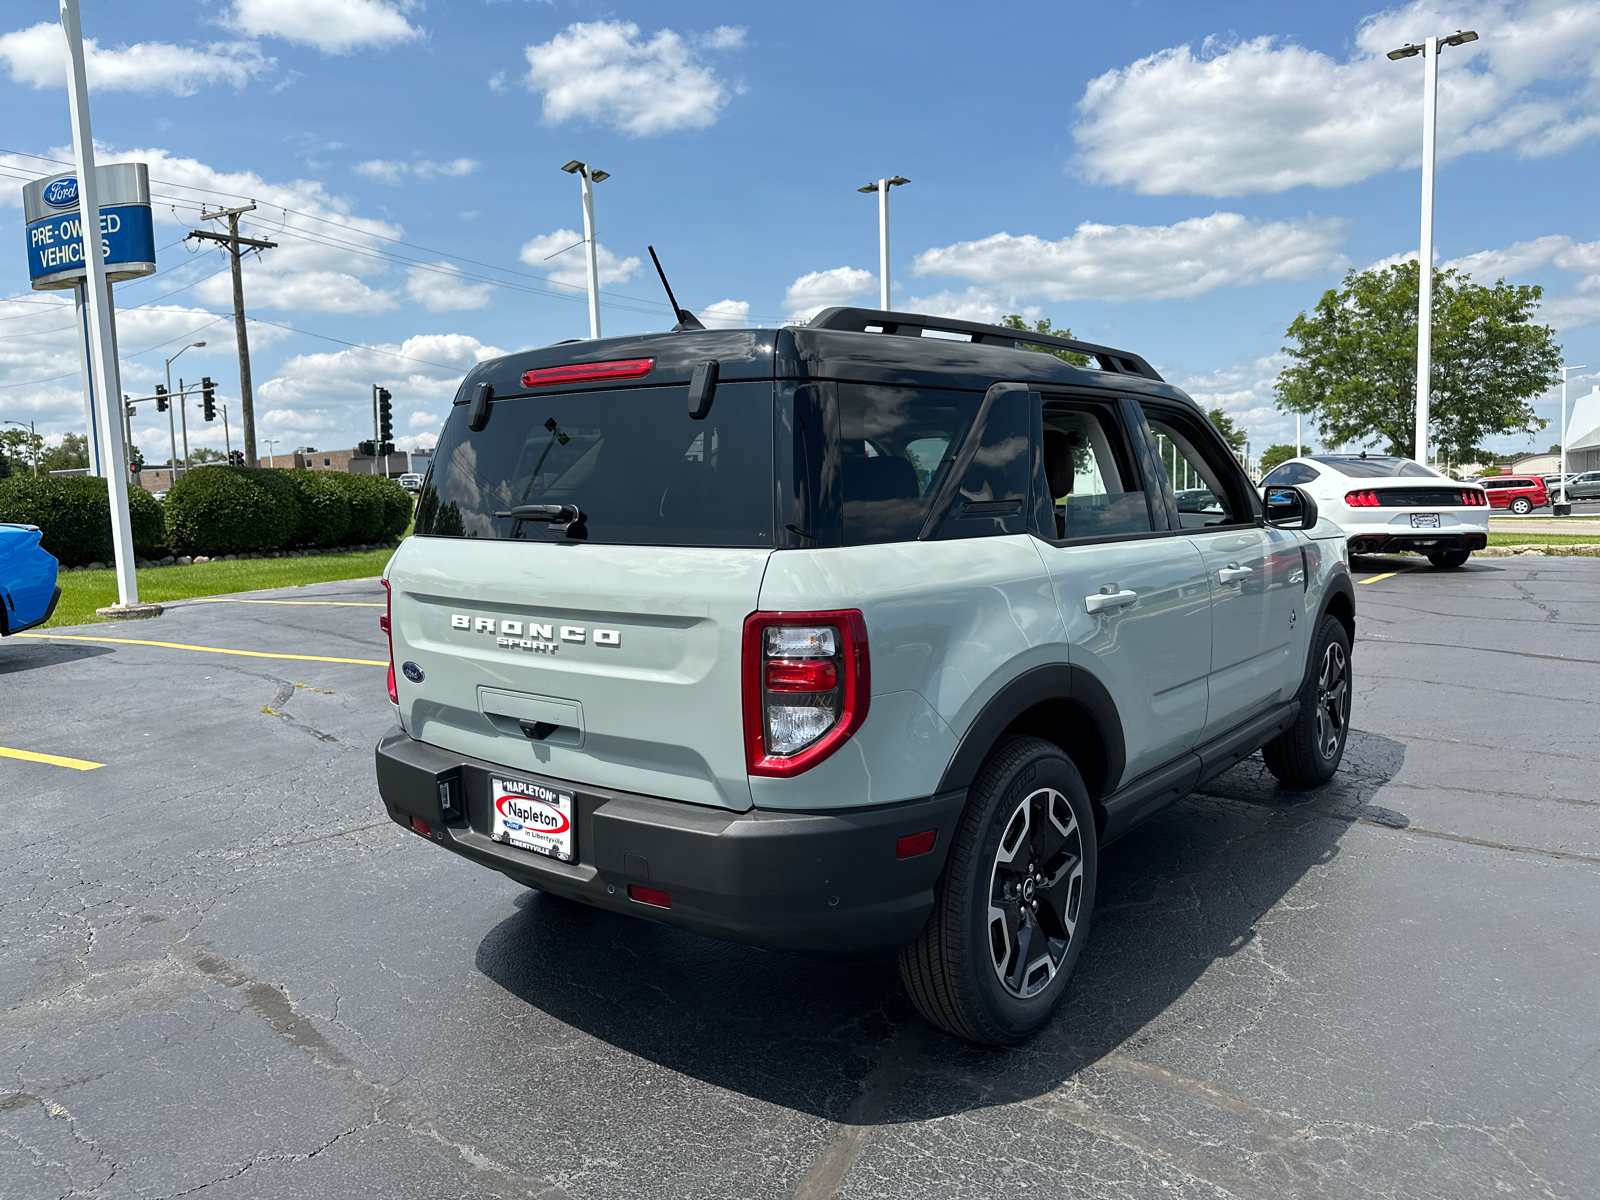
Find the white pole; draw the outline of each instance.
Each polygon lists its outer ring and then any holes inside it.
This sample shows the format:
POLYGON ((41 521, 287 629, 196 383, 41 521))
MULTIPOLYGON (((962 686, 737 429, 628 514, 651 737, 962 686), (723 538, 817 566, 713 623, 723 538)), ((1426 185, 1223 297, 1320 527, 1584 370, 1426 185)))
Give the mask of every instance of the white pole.
POLYGON ((1568 471, 1567 444, 1567 390, 1568 372, 1573 369, 1583 369, 1584 364, 1573 366, 1562 366, 1562 403, 1560 434, 1561 447, 1559 488, 1561 504, 1567 503, 1566 486, 1566 479, 1568 471))
POLYGON ((589 167, 585 165, 579 172, 581 178, 587 258, 587 269, 590 333, 591 339, 599 339, 601 335, 597 252, 593 202, 592 180, 589 167))
POLYGON ((880 308, 886 311, 890 309, 889 227, 888 202, 890 186, 887 179, 880 179, 878 183, 880 226, 880 308))
POLYGON ((1424 43, 1424 81, 1421 220, 1420 242, 1415 442, 1414 455, 1416 462, 1426 465, 1431 392, 1431 320, 1435 151, 1436 141, 1438 38, 1430 35, 1424 43))
POLYGON ((1302 457, 1301 414, 1297 413, 1296 420, 1296 457, 1302 457))
POLYGON ((138 605, 127 486, 127 465, 119 433, 123 422, 114 420, 114 405, 122 405, 115 362, 111 310, 100 229, 100 211, 78 0, 60 0, 60 18, 65 40, 69 81, 69 104, 72 122, 79 195, 80 231, 84 247, 91 374, 100 408, 104 472, 107 479, 119 606, 125 608, 138 605))
POLYGON ((73 285, 76 330, 81 380, 84 398, 89 468, 91 475, 106 476, 101 459, 101 444, 95 386, 90 365, 89 322, 85 286, 81 282, 73 285))

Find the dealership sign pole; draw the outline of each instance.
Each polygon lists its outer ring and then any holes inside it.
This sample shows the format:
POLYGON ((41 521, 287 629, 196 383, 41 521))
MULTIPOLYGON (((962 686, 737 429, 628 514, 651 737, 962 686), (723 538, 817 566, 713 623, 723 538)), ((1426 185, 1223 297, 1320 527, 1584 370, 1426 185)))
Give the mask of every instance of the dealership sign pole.
POLYGON ((77 171, 76 184, 79 217, 76 230, 81 248, 88 313, 89 357, 101 446, 101 460, 107 483, 119 604, 99 612, 109 616, 159 615, 160 607, 139 605, 131 533, 127 470, 118 409, 122 407, 104 249, 100 232, 109 215, 101 212, 88 100, 78 0, 60 0, 60 15, 67 57, 69 96, 77 171))

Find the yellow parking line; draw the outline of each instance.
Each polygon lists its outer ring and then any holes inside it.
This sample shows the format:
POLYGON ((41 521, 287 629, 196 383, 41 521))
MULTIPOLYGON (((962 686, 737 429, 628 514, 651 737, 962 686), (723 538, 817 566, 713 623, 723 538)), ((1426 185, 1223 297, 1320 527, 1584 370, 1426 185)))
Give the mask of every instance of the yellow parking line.
POLYGON ((83 771, 98 769, 106 764, 103 764, 75 758, 0 747, 0 758, 10 758, 56 766, 83 771))
POLYGON ((1405 567, 1392 571, 1378 574, 1357 581, 1358 583, 1367 584, 1379 581, 1401 574, 1412 572, 1420 568, 1412 567, 1405 567))
POLYGON ((237 603, 306 606, 378 607, 386 607, 383 602, 340 602, 260 599, 238 599, 227 597, 203 597, 191 599, 193 603, 237 603))
POLYGON ((48 640, 67 640, 137 645, 230 655, 262 658, 337 663, 386 667, 390 665, 387 660, 365 660, 349 658, 276 653, 202 646, 159 641, 73 635, 56 635, 39 632, 25 632, 15 636, 42 638, 48 640))

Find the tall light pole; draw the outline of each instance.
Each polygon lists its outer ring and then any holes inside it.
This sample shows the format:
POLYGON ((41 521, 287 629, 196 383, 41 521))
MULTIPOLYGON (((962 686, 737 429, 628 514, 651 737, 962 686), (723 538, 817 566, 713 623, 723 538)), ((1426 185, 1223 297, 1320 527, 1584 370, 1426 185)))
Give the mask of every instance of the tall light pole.
MULTIPOLYGON (((169 438, 171 447, 170 472, 170 483, 175 483, 177 476, 177 445, 172 408, 174 403, 182 403, 181 398, 172 396, 170 367, 173 361, 189 348, 205 347, 206 342, 201 341, 184 346, 174 355, 166 360, 166 386, 168 394, 169 438)), ((185 444, 186 442, 186 418, 185 420, 185 444)))
POLYGON ((577 160, 573 160, 561 167, 563 171, 578 175, 582 182, 582 193, 584 220, 584 232, 587 251, 587 269, 590 333, 591 339, 599 339, 601 335, 599 307, 599 283, 592 185, 610 177, 609 173, 577 160))
POLYGON ((1559 496, 1557 503, 1563 507, 1565 511, 1560 511, 1553 506, 1553 512, 1557 515, 1570 515, 1570 505, 1567 500, 1566 485, 1568 470, 1567 445, 1568 440, 1567 425, 1567 394, 1568 372, 1577 369, 1584 369, 1584 364, 1569 366, 1565 365, 1561 368, 1562 376, 1562 390, 1560 438, 1561 442, 1559 496))
MULTIPOLYGON (((29 447, 32 460, 33 476, 37 479, 38 471, 38 456, 37 435, 32 421, 25 423, 15 420, 8 419, 4 423, 28 428, 30 435, 29 447)), ((1565 422, 1563 418, 1563 427, 1565 422)))
POLYGON ((1387 58, 1396 61, 1421 54, 1424 60, 1421 228, 1420 235, 1416 407, 1414 459, 1426 466, 1431 392, 1431 325, 1434 183, 1436 150, 1437 74, 1438 53, 1445 46, 1457 46, 1478 40, 1476 31, 1458 31, 1445 38, 1430 36, 1421 44, 1410 44, 1388 52, 1387 58))
POLYGON ((271 467, 275 466, 273 448, 282 439, 275 439, 265 438, 263 440, 269 449, 269 457, 268 466, 271 467))
POLYGON ((877 193, 879 198, 880 270, 880 308, 886 311, 890 309, 890 274, 888 196, 890 187, 908 184, 910 180, 899 175, 857 188, 860 193, 877 193))

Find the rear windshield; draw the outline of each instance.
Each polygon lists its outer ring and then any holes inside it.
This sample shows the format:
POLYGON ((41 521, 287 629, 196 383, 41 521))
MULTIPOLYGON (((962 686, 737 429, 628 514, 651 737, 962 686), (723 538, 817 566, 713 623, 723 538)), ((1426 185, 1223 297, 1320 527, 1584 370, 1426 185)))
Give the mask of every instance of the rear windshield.
POLYGON ((655 387, 526 396, 493 401, 487 426, 479 433, 467 429, 465 406, 455 405, 446 423, 417 509, 416 532, 422 536, 559 541, 569 536, 565 526, 498 515, 520 505, 576 505, 582 512, 588 541, 609 544, 768 547, 773 546, 773 388, 770 382, 720 384, 709 417, 696 421, 687 414, 687 387, 655 387))
POLYGON ((1326 465, 1346 476, 1360 478, 1413 477, 1440 478, 1437 473, 1413 461, 1394 457, 1378 456, 1365 458, 1325 457, 1317 456, 1312 460, 1326 465))

